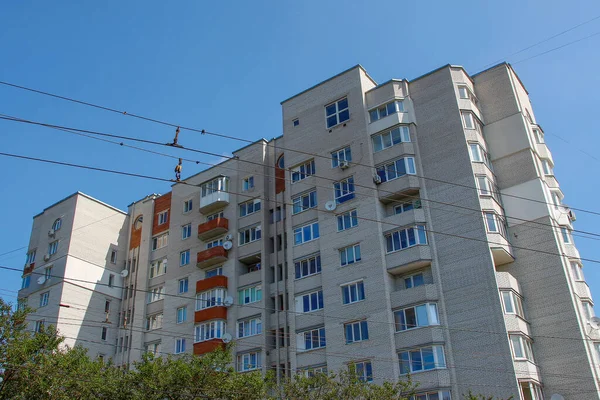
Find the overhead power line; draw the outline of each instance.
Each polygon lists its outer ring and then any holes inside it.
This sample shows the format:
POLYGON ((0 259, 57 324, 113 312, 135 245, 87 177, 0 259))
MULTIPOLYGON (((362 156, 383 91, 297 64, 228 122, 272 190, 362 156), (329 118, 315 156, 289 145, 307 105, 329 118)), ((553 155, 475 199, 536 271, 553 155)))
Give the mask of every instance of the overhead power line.
POLYGON ((596 32, 587 36, 572 41, 562 45, 543 52, 534 55, 529 57, 512 63, 513 65, 521 63, 541 56, 552 52, 563 48, 579 42, 590 38, 595 36, 600 35, 600 32, 596 32))

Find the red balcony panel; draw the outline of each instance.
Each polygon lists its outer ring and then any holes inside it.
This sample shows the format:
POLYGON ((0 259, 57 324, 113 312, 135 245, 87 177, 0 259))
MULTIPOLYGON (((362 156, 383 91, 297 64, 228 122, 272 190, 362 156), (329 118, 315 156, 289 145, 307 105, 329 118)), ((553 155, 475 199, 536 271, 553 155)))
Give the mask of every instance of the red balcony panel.
POLYGON ((220 339, 211 339, 206 341, 195 343, 193 344, 194 350, 194 355, 202 355, 210 352, 215 350, 219 348, 225 349, 225 343, 220 339))
POLYGON ((194 323, 198 323, 215 319, 227 320, 227 307, 221 306, 211 307, 206 309, 200 310, 195 312, 194 319, 194 323))
POLYGON ((225 262, 227 259, 227 251, 221 246, 217 246, 197 253, 197 267, 202 268, 208 267, 217 264, 225 262))
POLYGON ((227 276, 221 275, 216 276, 197 281, 196 286, 196 291, 197 293, 205 291, 210 289, 219 287, 226 288, 228 284, 228 280, 227 276))
POLYGON ((198 235, 199 239, 203 240, 226 233, 228 230, 228 218, 216 218, 199 225, 198 226, 198 235))
POLYGON ((28 265, 25 265, 23 272, 24 275, 29 274, 32 272, 35 266, 35 263, 32 263, 28 265))

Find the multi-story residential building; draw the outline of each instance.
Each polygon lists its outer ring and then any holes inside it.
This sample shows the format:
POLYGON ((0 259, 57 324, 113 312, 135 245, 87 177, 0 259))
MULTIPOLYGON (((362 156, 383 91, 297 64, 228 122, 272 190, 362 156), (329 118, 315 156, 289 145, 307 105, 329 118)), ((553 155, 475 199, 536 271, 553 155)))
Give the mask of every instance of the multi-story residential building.
POLYGON ((64 344, 70 346, 80 344, 88 348, 92 356, 113 357, 114 348, 105 344, 113 342, 117 336, 117 323, 121 300, 121 272, 124 268, 126 232, 123 228, 129 221, 126 213, 82 193, 77 192, 50 206, 33 218, 32 234, 30 239, 19 297, 19 306, 26 305, 35 310, 29 317, 31 330, 39 330, 42 325, 54 325, 65 338, 64 344))
POLYGON ((560 394, 566 399, 600 399, 598 383, 600 336, 592 320, 593 304, 571 233, 574 214, 562 203, 563 195, 552 170, 553 160, 533 112, 526 89, 509 64, 501 64, 470 77, 462 67, 448 65, 413 80, 392 80, 379 85, 358 65, 283 102, 283 137, 258 141, 233 153, 234 157, 173 185, 171 193, 150 196, 129 205, 125 242, 118 240, 126 267, 117 333, 111 346, 114 361, 123 365, 139 359, 143 352, 204 354, 233 339, 236 368, 240 371, 273 369, 280 375, 352 368, 366 381, 398 380, 409 374, 419 384, 417 400, 458 399, 469 390, 495 396, 537 400, 560 394))

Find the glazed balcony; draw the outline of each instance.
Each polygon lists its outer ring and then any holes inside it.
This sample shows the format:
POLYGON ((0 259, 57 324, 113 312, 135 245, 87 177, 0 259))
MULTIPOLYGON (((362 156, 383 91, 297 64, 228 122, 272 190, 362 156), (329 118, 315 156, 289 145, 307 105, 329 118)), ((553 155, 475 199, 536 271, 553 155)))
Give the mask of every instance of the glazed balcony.
POLYGON ((198 323, 215 319, 227 320, 227 307, 223 306, 214 306, 201 310, 195 311, 194 318, 194 323, 198 323))
POLYGON ((219 217, 199 225, 198 226, 198 239, 205 240, 226 233, 228 230, 228 219, 226 218, 219 217))
POLYGON ((32 273, 33 270, 35 266, 35 263, 29 263, 31 264, 26 264, 23 271, 23 275, 29 274, 32 273))
POLYGON ((227 288, 228 284, 228 280, 227 276, 221 275, 216 276, 197 281, 196 286, 196 293, 203 292, 218 287, 227 288))
POLYGON ((212 339, 201 342, 194 343, 193 348, 193 355, 201 355, 209 353, 219 348, 224 349, 226 346, 222 339, 212 339))
POLYGON ((206 268, 218 264, 224 263, 228 259, 228 255, 226 250, 221 246, 216 246, 211 248, 197 253, 197 268, 206 268))

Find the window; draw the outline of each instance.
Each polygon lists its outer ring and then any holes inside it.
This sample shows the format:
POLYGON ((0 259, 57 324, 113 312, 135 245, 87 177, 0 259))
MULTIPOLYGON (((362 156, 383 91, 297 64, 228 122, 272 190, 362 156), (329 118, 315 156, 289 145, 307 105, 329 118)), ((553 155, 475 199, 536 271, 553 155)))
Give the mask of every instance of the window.
POLYGON ((45 292, 40 295, 40 300, 39 307, 44 307, 48 305, 49 296, 49 292, 45 292))
POLYGON ((539 384, 532 382, 525 382, 521 381, 519 383, 522 394, 524 400, 543 400, 544 398, 542 390, 539 384))
POLYGON ((164 224, 168 222, 168 210, 164 210, 166 211, 159 212, 158 215, 158 225, 160 225, 164 224))
POLYGON ((524 318, 524 314, 522 302, 522 298, 514 292, 509 290, 504 290, 499 293, 501 293, 502 301, 504 309, 505 314, 512 314, 520 316, 522 318, 524 318))
POLYGON ((567 244, 571 244, 572 242, 571 230, 567 227, 562 226, 561 228, 560 226, 561 235, 564 243, 567 244))
POLYGON ((387 103, 369 111, 370 122, 374 122, 389 115, 396 113, 403 112, 405 111, 403 101, 401 100, 396 100, 391 102, 387 103))
POLYGON ((159 329, 163 327, 162 326, 163 314, 161 313, 159 314, 155 314, 147 317, 146 322, 146 329, 149 330, 159 329))
POLYGON ((549 176, 553 175, 553 166, 551 162, 547 159, 541 159, 542 169, 545 175, 549 176))
POLYGON ((101 340, 104 340, 104 342, 107 338, 107 334, 108 328, 106 327, 102 327, 101 334, 101 340))
POLYGON ((426 326, 439 325, 439 320, 437 307, 436 303, 427 303, 410 307, 395 311, 394 315, 396 327, 396 331, 398 332, 426 326))
POLYGON ((244 216, 252 214, 261 210, 261 200, 259 199, 255 199, 240 204, 239 207, 239 211, 240 217, 244 217, 244 216))
POLYGON ((364 382, 372 382, 373 380, 372 366, 371 361, 363 361, 361 362, 356 362, 349 364, 349 371, 355 374, 358 379, 364 382))
POLYGON ((401 375, 422 371, 444 368, 446 368, 446 365, 443 346, 435 345, 411 350, 401 351, 398 354, 401 375))
POLYGON ((408 289, 424 285, 424 278, 423 273, 418 273, 404 278, 404 284, 406 289, 408 289))
POLYGON ((477 186, 479 190, 479 194, 482 196, 489 196, 491 195, 490 184, 489 179, 484 175, 478 175, 477 174, 476 179, 477 186))
POLYGON ((224 216, 224 212, 222 211, 215 213, 211 215, 207 216, 207 222, 218 218, 223 218, 224 216))
POLYGON ((529 111, 530 110, 525 109, 525 115, 528 122, 532 124, 534 123, 533 119, 529 111))
POLYGON ((62 220, 63 219, 59 218, 55 220, 52 226, 52 230, 57 231, 61 229, 62 224, 62 220))
POLYGON ((176 323, 179 324, 185 322, 187 318, 187 307, 184 306, 182 307, 177 308, 176 319, 176 323))
POLYGON ((153 262, 150 266, 149 277, 151 279, 158 276, 165 274, 167 269, 167 259, 164 259, 153 262))
POLYGON ((253 227, 244 229, 239 232, 239 246, 256 241, 261 239, 261 226, 259 225, 253 227))
POLYGON ((105 308, 104 312, 107 314, 111 313, 110 312, 110 307, 111 301, 109 300, 105 300, 105 308))
POLYGON ((529 361, 534 362, 532 349, 531 344, 531 340, 523 335, 510 335, 510 341, 512 346, 513 354, 515 360, 524 359, 529 361))
POLYGON ((111 252, 110 261, 112 264, 116 264, 117 260, 117 252, 116 250, 112 250, 111 252))
POLYGON ((388 131, 378 134, 372 136, 372 140, 374 153, 401 143, 410 142, 411 140, 408 126, 398 126, 388 131))
POLYGON ((189 282, 189 280, 186 276, 186 278, 178 280, 178 292, 179 294, 186 293, 188 292, 189 282))
POLYGON ((45 324, 45 320, 43 319, 35 322, 35 332, 42 332, 43 329, 45 324))
POLYGON ((260 369, 262 361, 261 352, 257 351, 255 352, 251 352, 237 355, 237 368, 238 372, 244 372, 253 370, 260 369))
POLYGON ((308 331, 297 333, 297 349, 306 351, 326 347, 325 327, 314 329, 308 331))
POLYGON ((357 210, 352 210, 345 213, 341 214, 337 216, 337 227, 338 231, 341 231, 349 229, 358 225, 357 210))
POLYGON ((21 289, 24 289, 30 287, 31 275, 24 275, 22 279, 22 284, 21 289))
POLYGON ((247 177, 242 180, 242 189, 243 191, 247 191, 253 188, 254 188, 254 177, 252 176, 248 177, 247 177))
POLYGON ((215 240, 206 243, 206 248, 209 249, 215 247, 224 245, 223 244, 223 238, 215 240))
POLYGON ((31 264, 35 262, 36 252, 36 250, 32 250, 28 252, 26 256, 26 264, 31 264))
POLYGON ((469 91, 467 87, 468 86, 458 86, 459 96, 462 99, 469 99, 469 91))
POLYGON ((223 272, 222 267, 218 267, 208 270, 206 270, 205 274, 205 278, 209 278, 220 275, 223 275, 223 272))
POLYGON ((186 342, 185 338, 179 338, 181 339, 176 339, 175 351, 175 355, 176 354, 184 353, 186 348, 186 342))
POLYGON ((153 251, 164 247, 168 245, 168 233, 166 233, 155 237, 153 237, 152 242, 152 249, 153 251))
POLYGON ((377 167, 377 175, 380 177, 382 182, 389 181, 403 176, 409 174, 416 174, 415 164, 414 157, 405 157, 377 167))
POLYGON ((419 199, 415 199, 410 201, 399 204, 394 207, 394 214, 400 214, 414 209, 418 209, 422 208, 421 200, 419 199))
POLYGON ((164 288, 163 286, 159 286, 148 290, 148 303, 151 303, 163 299, 164 292, 164 288))
POLYGON ((323 366, 318 366, 306 368, 297 371, 299 372, 299 373, 308 378, 314 377, 315 376, 319 374, 322 374, 327 375, 327 366, 325 365, 321 365, 323 366))
POLYGON ((294 229, 294 244, 299 245, 319 238, 319 228, 318 221, 310 224, 300 227, 294 229))
POLYGON ((579 281, 583 281, 584 277, 582 268, 581 264, 572 261, 570 264, 572 275, 574 280, 579 281))
POLYGON ((348 101, 346 97, 343 98, 335 102, 325 106, 326 118, 326 124, 327 128, 331 128, 349 119, 349 110, 348 101))
POLYGON ((58 241, 51 242, 48 247, 48 255, 52 255, 56 253, 58 249, 58 245, 59 241, 57 240, 58 241))
POLYGON ((191 223, 189 223, 187 224, 182 226, 182 240, 189 238, 192 234, 192 228, 191 223))
POLYGON ((237 335, 238 338, 242 338, 262 334, 262 321, 260 317, 255 317, 251 318, 242 320, 237 323, 238 328, 237 335))
POLYGON ((221 339, 226 332, 226 325, 225 321, 221 320, 217 320, 208 322, 197 325, 195 327, 194 342, 201 342, 213 339, 221 339))
POLYGON ((595 315, 593 307, 590 301, 582 301, 583 312, 585 317, 586 321, 590 321, 594 316, 595 315))
POLYGON ((332 167, 335 168, 339 166, 341 161, 346 161, 347 163, 351 161, 352 161, 351 151, 351 147, 346 147, 344 148, 331 153, 332 159, 332 167))
POLYGON ((359 244, 355 244, 341 249, 339 250, 340 258, 340 262, 341 266, 345 266, 357 262, 361 260, 361 253, 359 244))
POLYGON ((189 249, 181 252, 180 253, 180 266, 184 266, 189 264, 190 262, 190 251, 189 249))
POLYGON ((205 197, 214 193, 221 191, 228 191, 228 183, 229 181, 227 177, 219 177, 201 185, 201 197, 205 197))
POLYGON ((45 267, 44 273, 44 277, 45 281, 47 281, 51 279, 53 275, 52 274, 53 268, 54 267, 50 266, 46 268, 45 267))
POLYGON ((350 344, 356 342, 367 340, 369 339, 368 332, 368 328, 367 321, 355 321, 357 322, 348 323, 344 324, 346 344, 350 344))
POLYGON ((300 260, 294 262, 295 266, 295 278, 298 279, 317 274, 321 272, 321 260, 320 255, 316 255, 300 260))
POLYGON ((481 133, 481 127, 479 121, 475 115, 471 112, 464 111, 460 113, 463 121, 464 128, 469 129, 474 129, 481 133))
POLYGON ((314 160, 309 160, 311 161, 306 162, 291 169, 292 184, 293 183, 300 181, 307 178, 307 177, 315 174, 315 164, 314 160))
POLYGON ((479 144, 475 143, 469 143, 469 151, 472 162, 481 162, 486 164, 490 170, 494 170, 492 164, 488 154, 479 144))
POLYGON ((558 192, 551 192, 551 195, 552 201, 555 207, 557 210, 562 203, 562 201, 560 195, 558 192))
POLYGON ((493 233, 497 233, 501 234, 505 239, 507 237, 506 228, 505 224, 504 219, 494 212, 484 212, 483 214, 486 223, 487 231, 493 233))
POLYGON ((533 135, 535 139, 536 143, 541 144, 545 143, 544 139, 544 135, 542 131, 538 129, 535 128, 531 131, 533 131, 533 135))
POLYGON ((114 285, 114 281, 115 275, 113 274, 109 274, 108 284, 109 285, 107 286, 112 288, 114 285))
POLYGON ((186 213, 191 212, 193 209, 193 199, 189 199, 189 200, 184 201, 183 206, 183 212, 186 213))
POLYGON ((293 126, 295 127, 299 125, 299 118, 298 120, 297 118, 292 121, 293 122, 293 126))
POLYGON ((223 301, 227 295, 226 289, 222 288, 216 288, 218 289, 213 289, 196 294, 196 311, 197 311, 217 306, 223 306, 223 301))
POLYGON ((421 225, 417 225, 417 226, 401 229, 385 235, 386 241, 386 249, 388 253, 401 250, 418 245, 422 245, 427 244, 427 240, 425 226, 421 225))
POLYGON ((343 304, 349 304, 361 301, 365 299, 364 281, 359 281, 357 282, 350 283, 341 286, 343 304))
POLYGON ((145 352, 153 354, 155 356, 161 353, 161 343, 159 342, 154 342, 156 343, 146 344, 145 348, 145 352))
POLYGON ((324 306, 323 301, 323 295, 322 290, 321 290, 306 294, 299 296, 297 296, 295 300, 296 304, 296 311, 305 313, 323 309, 324 306))
POLYGON ((293 206, 292 214, 297 214, 304 211, 317 206, 317 193, 315 189, 311 191, 292 198, 293 206))
POLYGON ((352 199, 355 197, 355 193, 354 180, 352 176, 337 182, 333 183, 334 189, 334 197, 338 205, 344 202, 352 199))
MULTIPOLYGON (((430 392, 416 394, 409 399, 411 400, 451 400, 451 392, 447 390, 442 390, 440 391, 428 391, 430 392)), ((542 400, 541 398, 538 400, 542 400)))
POLYGON ((262 285, 257 285, 259 286, 245 288, 238 291, 238 296, 239 304, 243 305, 252 303, 257 302, 262 300, 262 285))

